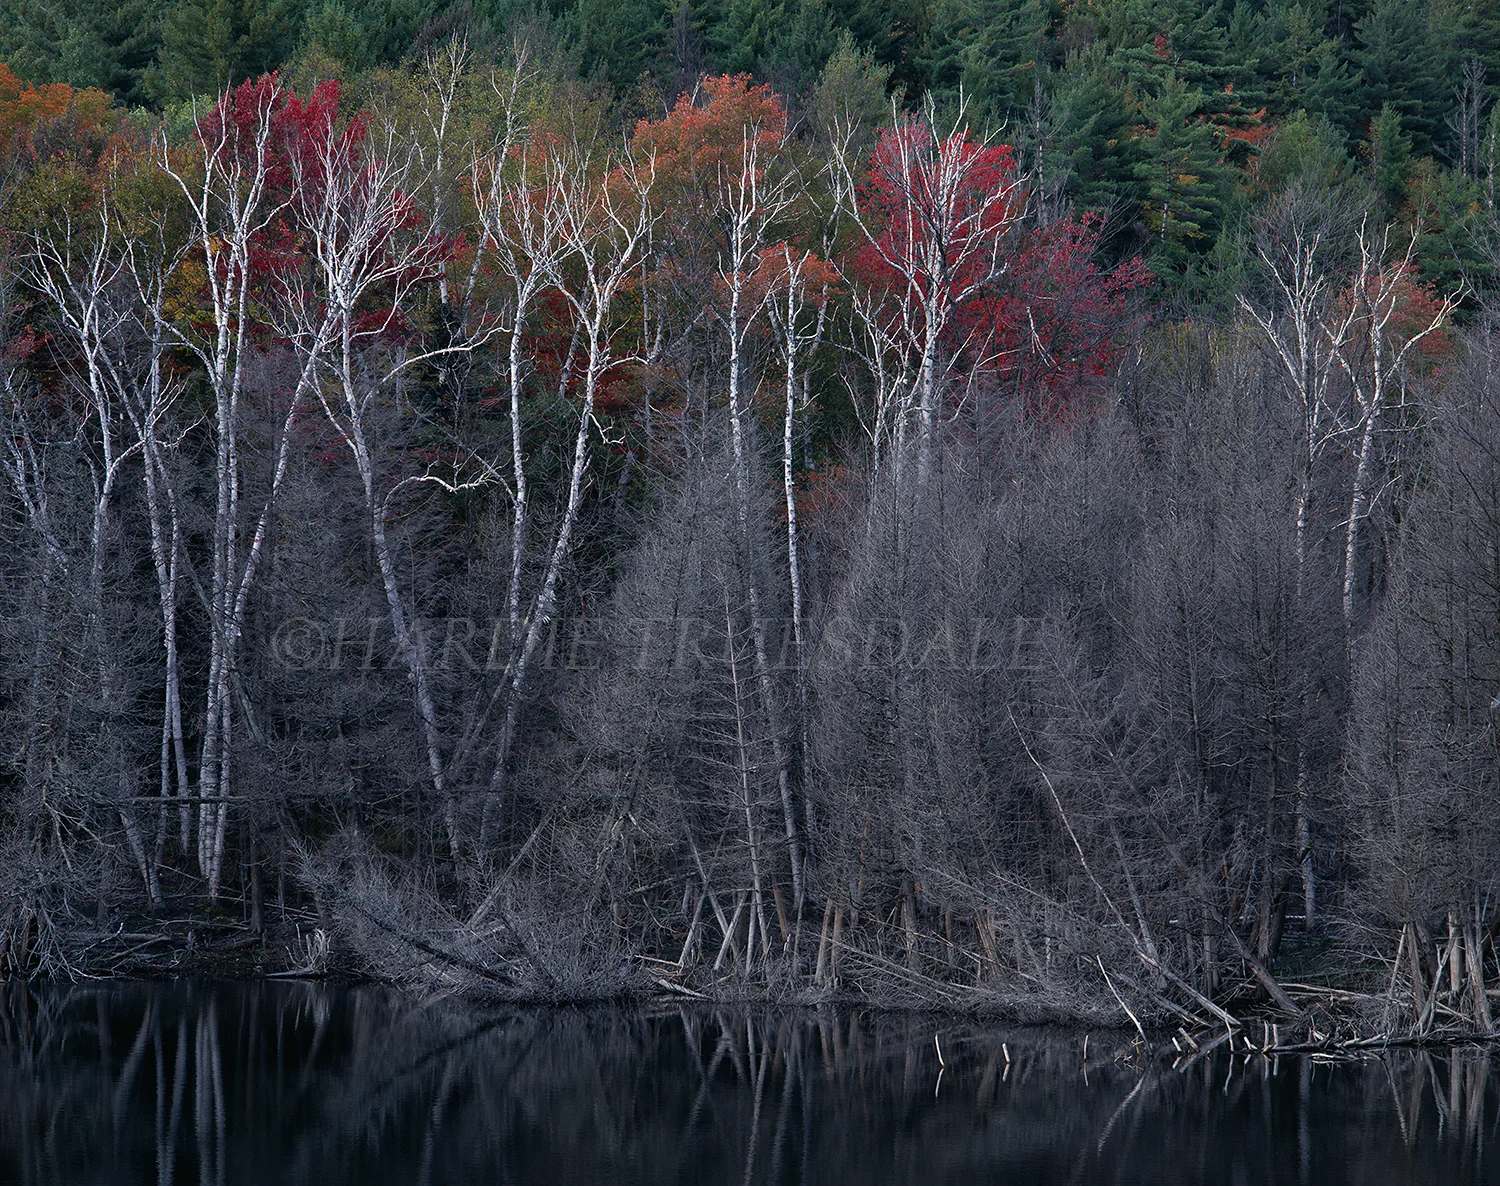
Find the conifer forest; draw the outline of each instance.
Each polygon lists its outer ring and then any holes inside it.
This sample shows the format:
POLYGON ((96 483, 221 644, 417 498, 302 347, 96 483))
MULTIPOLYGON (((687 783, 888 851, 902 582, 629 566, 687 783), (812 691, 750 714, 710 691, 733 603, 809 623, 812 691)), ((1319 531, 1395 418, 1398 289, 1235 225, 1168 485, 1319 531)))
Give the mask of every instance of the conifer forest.
POLYGON ((515 1000, 634 996, 870 1001, 1032 1017, 1238 1028, 1250 1014, 1304 1019, 1309 1043, 1329 1034, 1493 1033, 1500 960, 1500 3, 1488 0, 301 0, 0 0, 0 978, 154 975, 198 965, 280 975, 347 974, 515 1000))

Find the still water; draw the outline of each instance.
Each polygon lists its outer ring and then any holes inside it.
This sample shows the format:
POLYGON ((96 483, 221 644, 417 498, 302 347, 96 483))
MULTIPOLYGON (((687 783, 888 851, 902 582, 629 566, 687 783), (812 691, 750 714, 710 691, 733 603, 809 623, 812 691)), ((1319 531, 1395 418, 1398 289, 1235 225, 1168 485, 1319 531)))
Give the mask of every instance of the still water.
POLYGON ((171 983, 7 990, 0 1002, 0 1183, 420 1184, 853 1183, 869 1186, 1005 1183, 1500 1183, 1500 1081, 1481 1052, 1402 1054, 1343 1066, 1215 1055, 1175 1068, 1170 1058, 1141 1058, 1125 1034, 1090 1034, 1086 1061, 1081 1033, 992 1027, 942 1018, 807 1010, 615 1009, 488 1010, 414 999, 379 989, 296 984, 171 983))

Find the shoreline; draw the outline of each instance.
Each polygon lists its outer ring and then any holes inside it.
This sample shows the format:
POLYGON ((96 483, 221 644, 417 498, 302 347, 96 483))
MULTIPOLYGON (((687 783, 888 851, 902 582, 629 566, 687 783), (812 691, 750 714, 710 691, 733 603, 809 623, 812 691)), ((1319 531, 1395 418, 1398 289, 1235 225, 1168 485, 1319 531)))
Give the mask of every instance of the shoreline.
MULTIPOLYGON (((69 939, 79 946, 74 962, 59 975, 10 978, 7 984, 90 980, 105 983, 192 981, 317 983, 340 989, 378 984, 405 993, 439 993, 482 1006, 581 1008, 595 1007, 812 1008, 947 1016, 961 1022, 1053 1027, 1083 1033, 1117 1030, 1145 1051, 1191 1062, 1221 1049, 1248 1056, 1311 1055, 1320 1059, 1356 1059, 1400 1048, 1427 1049, 1500 1045, 1500 1030, 1485 1032, 1463 1023, 1453 1009, 1424 1032, 1378 1023, 1381 1011, 1389 1019, 1400 1006, 1395 997, 1362 991, 1353 983, 1320 984, 1284 978, 1278 985, 1301 1009, 1294 1017, 1246 987, 1217 1004, 1200 998, 1201 1012, 1131 1009, 1124 999, 1044 999, 1038 994, 947 984, 941 994, 924 995, 910 984, 899 991, 879 991, 857 985, 814 986, 769 972, 757 982, 734 975, 688 984, 668 979, 672 964, 640 953, 622 956, 614 983, 504 990, 498 984, 412 975, 380 975, 360 965, 359 954, 342 942, 330 943, 313 915, 253 931, 245 924, 218 917, 159 918, 152 934, 145 918, 122 921, 111 931, 73 931, 69 939), (304 959, 310 952, 317 956, 316 966, 304 959)), ((440 965, 447 956, 426 943, 424 966, 440 965)))

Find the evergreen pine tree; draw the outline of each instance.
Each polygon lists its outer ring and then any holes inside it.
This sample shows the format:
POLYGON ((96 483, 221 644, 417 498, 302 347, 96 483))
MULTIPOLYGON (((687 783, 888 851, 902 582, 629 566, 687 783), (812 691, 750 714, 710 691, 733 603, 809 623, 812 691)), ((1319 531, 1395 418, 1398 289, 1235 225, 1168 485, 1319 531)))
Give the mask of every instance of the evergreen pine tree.
POLYGON ((1136 167, 1135 174, 1144 187, 1144 217, 1154 240, 1152 254, 1157 266, 1183 273, 1195 257, 1209 251, 1217 237, 1228 179, 1215 149, 1213 127, 1202 118, 1203 93, 1169 72, 1158 95, 1145 103, 1142 114, 1151 132, 1140 143, 1144 158, 1136 167))
POLYGON ((580 73, 585 79, 601 74, 619 91, 634 87, 666 41, 665 11, 659 0, 579 0, 565 18, 564 27, 580 73))
POLYGON ((790 4, 783 19, 774 24, 765 58, 767 72, 782 83, 786 91, 795 94, 805 93, 816 81, 822 69, 838 48, 840 31, 827 0, 801 0, 790 4))
POLYGON ((232 0, 178 0, 164 14, 162 44, 156 61, 146 73, 145 84, 147 90, 158 103, 178 102, 219 92, 234 82, 232 0))
POLYGON ((212 95, 226 87, 278 67, 291 51, 292 15, 290 0, 175 0, 163 15, 161 46, 155 62, 145 73, 145 89, 156 102, 178 102, 197 96, 212 95))
POLYGON ((1354 163, 1348 154, 1346 138, 1342 130, 1324 115, 1298 110, 1279 127, 1263 146, 1256 161, 1256 190, 1262 194, 1273 194, 1295 184, 1313 193, 1336 191, 1347 186, 1355 177, 1354 163))
POLYGON ((65 83, 77 87, 95 87, 109 92, 126 104, 141 105, 147 97, 142 85, 143 75, 156 53, 159 39, 154 0, 112 0, 106 4, 85 0, 0 0, 0 57, 18 76, 36 83, 65 83))
POLYGON ((346 0, 347 10, 360 28, 371 63, 394 64, 418 52, 418 40, 431 23, 446 24, 456 32, 467 33, 471 48, 477 49, 476 38, 470 30, 487 23, 467 2, 450 6, 437 0, 346 0))
POLYGON ((857 150, 867 143, 874 128, 889 117, 887 93, 891 72, 889 67, 877 63, 872 53, 858 48, 851 33, 845 29, 839 36, 834 53, 825 65, 813 90, 810 103, 810 114, 814 128, 825 142, 834 142, 848 130, 856 141, 851 147, 857 150))
POLYGON ((1407 186, 1413 170, 1412 153, 1414 140, 1404 132, 1404 120, 1394 105, 1387 102, 1370 125, 1370 136, 1363 150, 1368 163, 1372 188, 1390 214, 1405 206, 1407 186))
POLYGON ((964 42, 959 57, 964 88, 981 108, 999 117, 1024 110, 1032 98, 1037 81, 1045 72, 1049 35, 1061 15, 1060 5, 1053 0, 968 0, 974 34, 964 42))
POLYGON ((709 46, 715 57, 717 68, 724 73, 753 73, 770 48, 775 28, 785 20, 784 6, 771 0, 727 0, 720 11, 718 19, 706 27, 706 34, 709 46))
POLYGON ((1111 65, 1104 45, 1096 44, 1068 56, 1064 67, 1053 76, 1052 109, 1061 166, 1068 174, 1068 192, 1081 209, 1114 214, 1139 208, 1141 187, 1135 171, 1141 159, 1140 143, 1132 134, 1137 118, 1137 106, 1127 97, 1121 76, 1111 65))
POLYGON ((1256 37, 1261 49, 1261 74, 1269 108, 1276 117, 1301 109, 1312 115, 1323 115, 1348 133, 1362 133, 1354 92, 1353 76, 1339 41, 1326 35, 1330 22, 1330 0, 1270 0, 1256 21, 1256 37))
POLYGON ((1360 71, 1359 88, 1360 105, 1369 116, 1389 106, 1398 114, 1416 152, 1421 156, 1431 152, 1447 105, 1448 82, 1437 77, 1442 64, 1422 6, 1409 0, 1373 0, 1366 16, 1355 26, 1360 45, 1353 57, 1360 71))
POLYGON ((325 0, 308 12, 303 30, 300 49, 305 50, 318 50, 352 73, 364 70, 371 64, 368 41, 363 24, 340 0, 325 0))
POLYGON ((919 95, 932 87, 931 66, 942 55, 933 53, 934 19, 941 15, 938 6, 928 0, 829 0, 838 26, 850 30, 857 47, 872 52, 876 62, 891 68, 893 86, 912 96, 919 95))

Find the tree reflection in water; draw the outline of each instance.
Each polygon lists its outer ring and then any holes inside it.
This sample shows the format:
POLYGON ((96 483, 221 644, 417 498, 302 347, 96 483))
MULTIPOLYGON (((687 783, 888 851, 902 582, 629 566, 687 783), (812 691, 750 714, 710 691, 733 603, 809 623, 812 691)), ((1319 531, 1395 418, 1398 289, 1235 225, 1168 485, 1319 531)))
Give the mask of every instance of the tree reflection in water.
POLYGON ((1139 1056, 1126 1034, 1090 1036, 1060 1031, 997 1028, 927 1016, 854 1014, 832 1010, 482 1009, 370 989, 301 984, 174 984, 5 989, 0 1026, 0 1179, 29 1183, 294 1184, 486 1182, 527 1183, 833 1183, 1122 1182, 1387 1183, 1500 1181, 1489 1143, 1500 1119, 1488 1052, 1410 1052, 1343 1066, 1216 1052, 1185 1065, 1139 1056))

